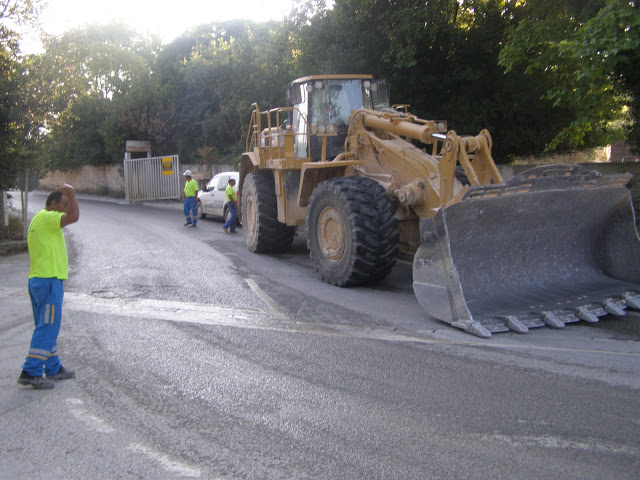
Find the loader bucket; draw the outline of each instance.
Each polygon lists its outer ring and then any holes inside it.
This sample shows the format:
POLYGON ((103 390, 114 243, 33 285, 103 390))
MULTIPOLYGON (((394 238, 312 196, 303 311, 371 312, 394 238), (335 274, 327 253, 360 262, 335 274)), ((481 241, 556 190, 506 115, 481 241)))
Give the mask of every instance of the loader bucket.
POLYGON ((476 335, 487 337, 493 333, 511 330, 525 334, 529 328, 547 325, 559 328, 570 322, 581 320, 594 322, 607 313, 623 315, 627 307, 640 309, 640 245, 630 193, 625 186, 631 175, 602 175, 578 165, 555 165, 526 171, 504 184, 471 187, 461 202, 441 208, 434 219, 421 219, 421 243, 413 263, 414 291, 420 304, 429 315, 476 335))

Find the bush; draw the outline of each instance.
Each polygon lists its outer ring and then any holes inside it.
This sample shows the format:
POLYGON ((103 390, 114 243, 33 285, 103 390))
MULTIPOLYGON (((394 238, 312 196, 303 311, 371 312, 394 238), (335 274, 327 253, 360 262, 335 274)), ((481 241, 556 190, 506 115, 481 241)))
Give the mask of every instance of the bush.
POLYGON ((9 226, 5 228, 0 225, 0 241, 17 241, 23 239, 23 225, 21 217, 9 214, 9 226))

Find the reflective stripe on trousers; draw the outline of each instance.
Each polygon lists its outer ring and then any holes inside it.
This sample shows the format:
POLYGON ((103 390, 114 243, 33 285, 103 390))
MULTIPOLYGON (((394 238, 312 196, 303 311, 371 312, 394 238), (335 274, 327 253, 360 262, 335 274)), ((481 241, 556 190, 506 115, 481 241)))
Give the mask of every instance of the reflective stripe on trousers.
POLYGON ((57 338, 60 330, 63 296, 63 281, 55 278, 34 278, 29 278, 29 292, 32 305, 35 327, 32 337, 29 351, 22 369, 28 374, 34 376, 42 376, 43 372, 49 374, 56 374, 61 365, 57 350, 57 338))

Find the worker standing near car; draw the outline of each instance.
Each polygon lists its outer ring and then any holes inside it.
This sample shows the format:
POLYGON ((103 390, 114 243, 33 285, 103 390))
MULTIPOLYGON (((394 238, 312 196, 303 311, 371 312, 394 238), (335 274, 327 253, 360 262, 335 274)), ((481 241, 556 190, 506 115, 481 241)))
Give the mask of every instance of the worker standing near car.
POLYGON ((185 226, 190 226, 197 227, 197 200, 198 186, 197 181, 193 179, 191 170, 186 170, 183 175, 185 177, 186 181, 184 189, 184 213, 186 217, 186 221, 185 226))
POLYGON ((231 215, 229 219, 225 223, 223 226, 224 233, 236 233, 236 221, 238 213, 237 198, 236 192, 234 188, 236 182, 234 178, 230 178, 227 185, 226 190, 226 208, 230 211, 231 215))

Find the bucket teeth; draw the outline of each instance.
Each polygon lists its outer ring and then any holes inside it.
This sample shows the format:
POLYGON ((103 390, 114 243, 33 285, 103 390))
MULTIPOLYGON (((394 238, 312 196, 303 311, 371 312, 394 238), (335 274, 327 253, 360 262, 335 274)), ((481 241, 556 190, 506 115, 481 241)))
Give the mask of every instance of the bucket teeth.
POLYGON ((468 332, 480 337, 485 338, 491 337, 491 333, 483 326, 478 322, 472 322, 471 326, 468 332))
POLYGON ((627 314, 624 310, 624 306, 617 302, 613 299, 607 299, 603 304, 603 309, 608 313, 617 316, 624 316, 627 314))
POLYGON ((509 329, 518 333, 527 333, 529 330, 529 328, 523 324, 520 320, 513 316, 509 316, 505 319, 507 320, 507 325, 509 329))
POLYGON ((581 321, 589 323, 598 323, 601 317, 610 314, 618 316, 624 316, 626 307, 640 310, 640 291, 626 291, 624 294, 622 290, 616 294, 610 293, 608 297, 601 296, 602 300, 579 304, 569 307, 551 310, 533 309, 526 313, 516 313, 509 315, 499 315, 479 321, 469 320, 462 322, 454 322, 452 325, 479 336, 486 337, 485 331, 495 333, 510 331, 523 334, 534 328, 546 326, 558 329, 563 328, 569 323, 581 321))
POLYGON ((582 320, 591 323, 597 323, 599 320, 598 316, 593 313, 590 311, 585 307, 581 307, 577 309, 576 314, 577 317, 582 320))
POLYGON ((636 310, 640 310, 640 294, 636 292, 626 292, 623 297, 627 305, 632 308, 636 310))
POLYGON ((564 328, 565 326, 564 322, 563 322, 552 312, 543 312, 541 316, 543 322, 549 326, 555 328, 564 328))
POLYGON ((483 338, 487 338, 491 337, 491 332, 486 328, 479 322, 471 320, 460 320, 451 323, 452 326, 459 328, 467 332, 483 338))

